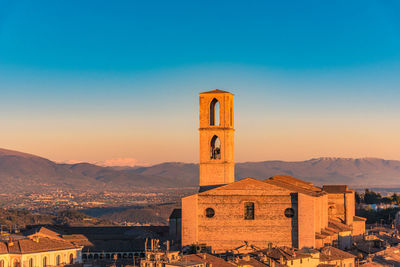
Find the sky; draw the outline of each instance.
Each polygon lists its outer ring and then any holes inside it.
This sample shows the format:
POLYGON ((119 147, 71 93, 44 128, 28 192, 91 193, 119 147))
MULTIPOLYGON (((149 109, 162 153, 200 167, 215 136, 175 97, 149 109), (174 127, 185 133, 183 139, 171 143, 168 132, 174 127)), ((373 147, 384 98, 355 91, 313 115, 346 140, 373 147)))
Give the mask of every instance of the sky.
POLYGON ((235 93, 235 157, 237 162, 273 160, 297 161, 320 157, 375 157, 400 160, 400 1, 394 1, 186 1, 80 1, 0 0, 0 147, 35 154, 60 162, 84 161, 117 165, 121 162, 140 165, 174 161, 197 162, 199 157, 198 114, 198 93, 217 88, 235 93))

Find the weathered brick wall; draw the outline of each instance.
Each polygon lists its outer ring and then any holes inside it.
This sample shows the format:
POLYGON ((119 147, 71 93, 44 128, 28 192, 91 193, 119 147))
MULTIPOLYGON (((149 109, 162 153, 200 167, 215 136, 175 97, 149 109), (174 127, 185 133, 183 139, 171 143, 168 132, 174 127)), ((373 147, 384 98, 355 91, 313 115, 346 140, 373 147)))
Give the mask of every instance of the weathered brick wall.
POLYGON ((299 248, 308 247, 315 247, 315 217, 314 219, 315 214, 314 197, 298 193, 298 218, 299 244, 299 248))
POLYGON ((348 225, 353 225, 353 219, 355 215, 355 197, 354 192, 348 192, 346 193, 345 194, 345 223, 348 225))
POLYGON ((339 220, 345 221, 345 213, 344 194, 342 193, 329 193, 328 195, 329 207, 331 208, 329 208, 331 212, 329 216, 332 218, 337 219, 341 219, 339 220))
POLYGON ((293 224, 292 220, 297 220, 296 217, 292 218, 287 218, 284 213, 285 209, 293 206, 297 206, 297 203, 292 203, 292 198, 289 191, 284 194, 280 193, 276 195, 268 195, 268 192, 254 192, 247 195, 242 190, 235 190, 238 192, 226 191, 222 192, 218 195, 199 195, 198 208, 198 242, 213 246, 212 249, 218 252, 229 250, 244 245, 245 240, 251 245, 255 245, 264 249, 269 242, 280 245, 292 246, 292 232, 293 224), (255 215, 254 220, 244 220, 244 202, 254 202, 255 206, 255 215), (212 219, 205 216, 205 209, 211 208, 215 210, 215 215, 212 219))
POLYGON ((341 220, 348 225, 352 225, 353 223, 353 218, 355 215, 355 203, 354 192, 350 191, 349 192, 341 193, 329 193, 328 195, 328 199, 330 203, 330 206, 334 206, 334 214, 330 214, 330 217, 333 218, 339 219, 341 220))
POLYGON ((361 239, 365 232, 365 221, 358 220, 354 220, 353 223, 353 229, 352 234, 355 238, 356 239, 361 239))
POLYGON ((197 208, 198 194, 193 195, 182 198, 182 237, 181 235, 182 241, 182 246, 194 244, 197 242, 197 208))
POLYGON ((227 93, 201 93, 199 101, 200 117, 200 186, 226 184, 234 182, 234 121, 233 117, 234 107, 234 98, 233 94, 227 93), (220 125, 210 125, 210 105, 213 99, 217 99, 220 105, 220 125), (215 134, 221 141, 221 159, 210 159, 211 153, 211 140, 215 134))
POLYGON ((328 198, 328 194, 327 194, 323 196, 323 205, 322 212, 323 228, 329 227, 328 226, 328 218, 329 218, 328 214, 328 210, 329 204, 328 205, 329 200, 328 198))
POLYGON ((222 196, 205 196, 200 198, 199 203, 199 243, 203 242, 213 246, 213 250, 222 250, 231 249, 243 245, 246 240, 249 244, 266 247, 269 241, 277 245, 285 245, 292 246, 291 235, 291 219, 284 217, 284 209, 291 207, 290 196, 222 196), (255 206, 255 220, 244 220, 244 202, 254 202, 255 206), (215 211, 215 216, 212 218, 205 217, 204 210, 211 206, 215 211))
POLYGON ((328 226, 328 196, 326 195, 321 195, 323 196, 315 197, 314 199, 314 203, 315 207, 314 212, 314 227, 315 227, 314 231, 319 233, 322 230, 328 226))

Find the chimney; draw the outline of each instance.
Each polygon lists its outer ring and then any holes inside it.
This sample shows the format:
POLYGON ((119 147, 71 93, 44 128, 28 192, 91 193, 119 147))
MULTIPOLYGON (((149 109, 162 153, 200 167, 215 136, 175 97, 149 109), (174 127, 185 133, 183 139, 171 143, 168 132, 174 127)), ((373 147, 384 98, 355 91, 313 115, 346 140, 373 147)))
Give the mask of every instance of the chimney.
POLYGON ((166 247, 167 251, 168 253, 170 249, 170 242, 171 241, 167 240, 167 249, 166 247))
POLYGON ((207 254, 203 253, 202 257, 205 261, 207 259, 206 255, 207 254))
POLYGON ((10 247, 14 245, 13 240, 11 235, 9 238, 8 246, 10 247))
POLYGON ((283 265, 284 264, 284 260, 282 255, 280 258, 280 264, 283 265))

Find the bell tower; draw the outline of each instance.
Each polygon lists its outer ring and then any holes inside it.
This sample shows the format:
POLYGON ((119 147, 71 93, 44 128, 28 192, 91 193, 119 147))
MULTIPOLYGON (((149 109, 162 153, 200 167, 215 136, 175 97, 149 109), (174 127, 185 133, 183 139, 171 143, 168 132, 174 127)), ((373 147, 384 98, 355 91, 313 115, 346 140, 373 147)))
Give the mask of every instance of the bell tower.
POLYGON ((216 89, 211 91, 203 92, 199 94, 200 136, 200 192, 205 187, 227 184, 234 182, 234 95, 228 92, 216 89))

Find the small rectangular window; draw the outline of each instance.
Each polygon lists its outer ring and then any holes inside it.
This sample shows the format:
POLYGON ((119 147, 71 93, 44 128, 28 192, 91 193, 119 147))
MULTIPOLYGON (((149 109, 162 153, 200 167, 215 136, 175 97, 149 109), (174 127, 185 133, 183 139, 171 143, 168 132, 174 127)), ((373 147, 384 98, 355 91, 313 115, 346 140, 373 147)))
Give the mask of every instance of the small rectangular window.
POLYGON ((244 219, 247 220, 254 220, 254 203, 252 202, 245 202, 244 205, 244 219))

